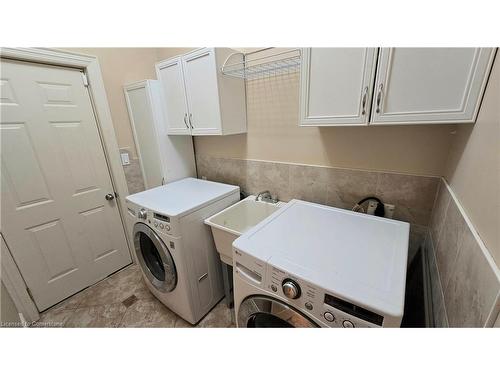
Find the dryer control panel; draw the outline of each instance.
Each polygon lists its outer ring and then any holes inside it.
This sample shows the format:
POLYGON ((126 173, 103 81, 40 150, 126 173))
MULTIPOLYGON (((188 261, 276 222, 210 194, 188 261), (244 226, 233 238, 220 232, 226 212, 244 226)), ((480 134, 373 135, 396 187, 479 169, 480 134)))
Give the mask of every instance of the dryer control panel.
POLYGON ((267 265, 266 277, 262 286, 271 293, 287 301, 287 303, 323 322, 330 327, 348 328, 363 327, 381 327, 383 324, 383 316, 336 296, 332 293, 297 277, 285 271, 271 265, 267 265))

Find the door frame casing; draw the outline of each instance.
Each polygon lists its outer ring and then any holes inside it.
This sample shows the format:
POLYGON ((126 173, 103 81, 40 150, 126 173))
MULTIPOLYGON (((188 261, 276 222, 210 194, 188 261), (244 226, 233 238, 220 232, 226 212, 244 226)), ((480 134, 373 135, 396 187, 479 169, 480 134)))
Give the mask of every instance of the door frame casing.
MULTIPOLYGON (((129 194, 112 120, 100 67, 97 57, 88 55, 55 49, 41 48, 2 48, 0 50, 0 57, 14 60, 80 69, 85 73, 88 81, 88 89, 101 141, 114 191, 118 194, 116 201, 129 253, 133 263, 135 259, 132 253, 131 233, 126 223, 126 204, 125 197, 129 194)), ((39 315, 36 306, 27 293, 27 286, 8 249, 2 252, 2 268, 10 275, 16 275, 16 277, 10 277, 10 282, 4 284, 11 295, 23 296, 17 300, 25 303, 19 303, 15 300, 16 308, 29 322, 39 320, 39 315), (7 256, 7 262, 3 256, 7 256)))

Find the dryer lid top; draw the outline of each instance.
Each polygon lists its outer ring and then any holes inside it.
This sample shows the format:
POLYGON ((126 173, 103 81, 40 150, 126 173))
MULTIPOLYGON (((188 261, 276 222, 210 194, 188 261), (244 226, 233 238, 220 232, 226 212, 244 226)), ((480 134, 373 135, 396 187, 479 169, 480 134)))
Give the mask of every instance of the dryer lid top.
POLYGON ((297 200, 292 200, 273 214, 241 236, 233 243, 233 247, 251 256, 327 290, 352 302, 387 315, 398 317, 403 313, 405 289, 409 231, 409 223, 387 219, 297 200))
POLYGON ((193 178, 187 178, 128 196, 127 201, 162 214, 173 217, 186 215, 203 207, 211 203, 221 199, 231 194, 239 192, 239 187, 231 185, 193 178))

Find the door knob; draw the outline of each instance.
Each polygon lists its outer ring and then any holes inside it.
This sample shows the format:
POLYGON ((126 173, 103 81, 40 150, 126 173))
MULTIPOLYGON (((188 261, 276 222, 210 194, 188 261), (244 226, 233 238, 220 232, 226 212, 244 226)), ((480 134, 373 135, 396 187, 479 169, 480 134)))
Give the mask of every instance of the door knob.
POLYGON ((105 195, 105 199, 109 201, 113 200, 114 199, 114 195, 110 193, 109 193, 105 195))

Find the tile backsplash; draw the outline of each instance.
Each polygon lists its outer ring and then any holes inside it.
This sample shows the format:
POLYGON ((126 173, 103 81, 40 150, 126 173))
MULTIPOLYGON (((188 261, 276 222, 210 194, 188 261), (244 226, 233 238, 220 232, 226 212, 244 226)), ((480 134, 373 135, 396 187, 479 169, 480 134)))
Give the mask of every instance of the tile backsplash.
POLYGON ((270 190, 273 195, 277 195, 280 200, 287 201, 294 198, 346 209, 350 209, 361 199, 367 196, 374 195, 380 198, 385 202, 395 205, 394 219, 406 221, 411 224, 409 260, 413 257, 418 248, 425 239, 439 182, 439 177, 419 176, 393 173, 326 167, 253 160, 220 158, 204 155, 196 155, 198 177, 205 177, 210 180, 237 185, 244 191, 250 194, 255 194, 264 190, 270 190))
MULTIPOLYGON (((198 177, 210 180, 237 185, 249 195, 268 189, 281 200, 286 201, 295 198, 350 210, 356 202, 369 195, 375 195, 384 201, 395 205, 394 219, 410 222, 410 236, 409 261, 413 258, 421 245, 428 253, 434 322, 437 327, 472 327, 493 326, 500 310, 500 288, 499 271, 495 264, 488 260, 445 183, 441 178, 392 173, 253 160, 220 158, 204 155, 196 155, 198 177)), ((123 166, 130 194, 145 190, 139 159, 130 159, 131 165, 123 166)))
POLYGON ((144 180, 142 174, 139 159, 130 157, 130 154, 127 149, 120 149, 120 153, 128 153, 129 155, 130 164, 123 166, 124 171, 128 189, 130 194, 132 194, 146 190, 145 189, 144 180))
POLYGON ((197 154, 198 177, 205 177, 210 180, 238 185, 247 193, 255 194, 263 190, 270 190, 272 194, 276 194, 280 200, 285 201, 295 198, 342 208, 350 209, 360 199, 370 195, 379 196, 384 202, 396 205, 395 218, 415 224, 424 226, 428 225, 440 178, 432 177, 336 168, 251 160, 219 158, 197 154))
POLYGON ((475 327, 492 326, 500 310, 500 271, 485 248, 476 238, 473 233, 474 229, 470 227, 445 182, 441 181, 438 194, 432 216, 428 240, 426 244, 427 250, 430 254, 431 262, 430 272, 434 305, 434 319, 437 327, 475 327), (435 267, 431 264, 435 259, 435 267))

